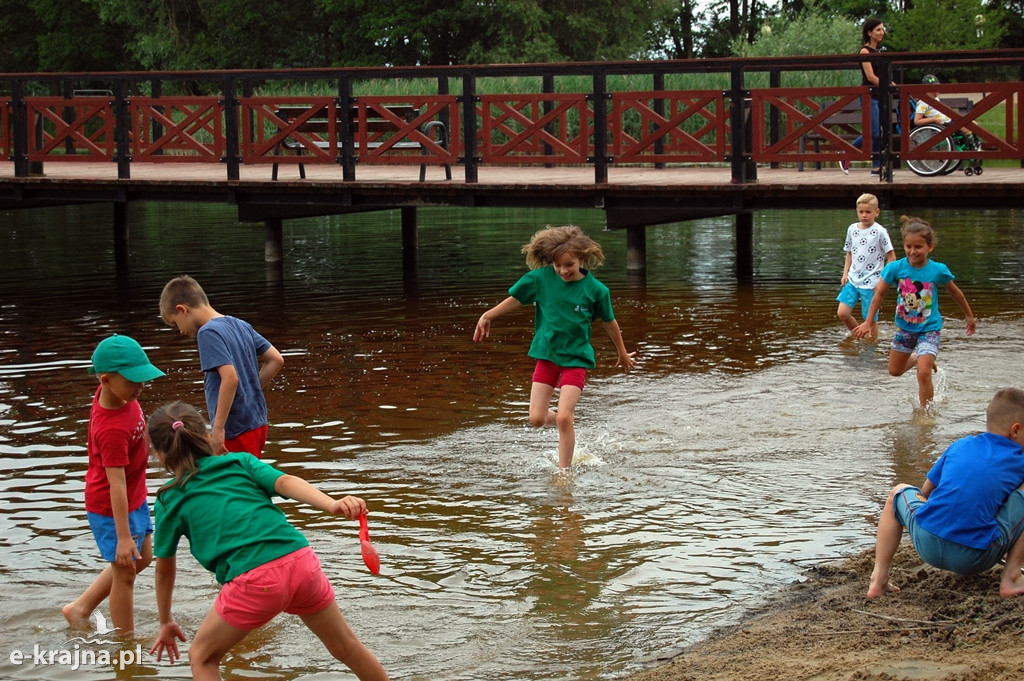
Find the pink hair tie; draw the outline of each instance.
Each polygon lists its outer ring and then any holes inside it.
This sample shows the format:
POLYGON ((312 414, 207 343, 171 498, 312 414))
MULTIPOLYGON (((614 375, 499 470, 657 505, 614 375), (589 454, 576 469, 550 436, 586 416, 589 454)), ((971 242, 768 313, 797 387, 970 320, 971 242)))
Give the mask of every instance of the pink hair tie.
POLYGON ((173 422, 171 426, 173 430, 177 430, 181 428, 184 424, 182 421, 178 420, 173 422))

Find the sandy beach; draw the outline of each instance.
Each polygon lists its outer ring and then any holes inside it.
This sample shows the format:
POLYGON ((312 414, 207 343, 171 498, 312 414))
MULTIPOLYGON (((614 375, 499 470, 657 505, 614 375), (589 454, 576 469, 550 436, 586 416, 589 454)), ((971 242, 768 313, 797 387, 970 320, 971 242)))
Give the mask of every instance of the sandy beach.
POLYGON ((902 591, 869 602, 865 596, 873 560, 873 548, 839 563, 818 566, 806 572, 805 581, 790 586, 773 601, 734 626, 721 630, 705 641, 681 651, 669 661, 630 677, 630 681, 763 681, 767 679, 815 681, 1015 681, 1024 678, 1024 598, 1004 599, 998 595, 999 567, 978 576, 962 577, 924 565, 905 537, 893 566, 893 581, 902 591))

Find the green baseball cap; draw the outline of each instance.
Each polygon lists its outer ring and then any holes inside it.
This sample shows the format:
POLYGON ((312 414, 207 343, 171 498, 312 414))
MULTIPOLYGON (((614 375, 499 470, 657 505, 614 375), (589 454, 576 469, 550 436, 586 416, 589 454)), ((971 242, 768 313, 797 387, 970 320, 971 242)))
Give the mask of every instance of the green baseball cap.
POLYGON ((100 342, 92 354, 92 366, 89 370, 89 374, 110 373, 119 373, 127 380, 138 383, 147 382, 166 374, 151 364, 145 352, 139 343, 131 337, 120 335, 113 335, 100 342))

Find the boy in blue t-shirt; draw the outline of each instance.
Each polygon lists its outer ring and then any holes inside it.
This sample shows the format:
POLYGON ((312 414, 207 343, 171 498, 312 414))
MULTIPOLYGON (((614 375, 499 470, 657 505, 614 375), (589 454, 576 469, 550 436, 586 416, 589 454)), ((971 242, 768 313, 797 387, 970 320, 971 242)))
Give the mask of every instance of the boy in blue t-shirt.
POLYGON ((890 568, 905 526, 920 557, 933 566, 967 576, 988 570, 1005 557, 999 593, 1005 598, 1024 594, 1024 489, 1024 391, 1010 388, 998 391, 989 403, 986 414, 986 432, 963 438, 953 443, 934 464, 921 488, 900 483, 890 493, 878 523, 875 564, 867 594, 869 599, 901 590, 890 582, 890 568))
POLYGON ((268 429, 267 408, 263 390, 285 363, 280 352, 248 323, 235 317, 220 314, 210 304, 205 292, 191 276, 179 276, 166 283, 160 299, 160 314, 164 321, 183 335, 197 339, 209 420, 211 425, 211 440, 215 454, 230 452, 248 452, 260 459, 266 442, 268 429))

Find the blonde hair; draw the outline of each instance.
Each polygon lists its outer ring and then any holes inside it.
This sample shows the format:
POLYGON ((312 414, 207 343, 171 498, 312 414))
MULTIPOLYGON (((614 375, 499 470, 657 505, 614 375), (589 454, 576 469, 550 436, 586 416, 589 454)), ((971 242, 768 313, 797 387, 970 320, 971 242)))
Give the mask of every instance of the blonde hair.
POLYGON ((576 257, 590 269, 604 262, 603 252, 599 244, 584 234, 579 227, 570 225, 559 227, 547 227, 535 233, 528 244, 522 246, 522 251, 526 256, 526 263, 532 270, 553 264, 556 259, 564 254, 569 253, 576 257))
POLYGON ((857 206, 864 205, 868 205, 874 209, 878 209, 879 207, 878 199, 875 195, 868 193, 864 193, 857 199, 856 204, 857 206))
POLYGON ((182 275, 171 280, 165 285, 160 298, 159 309, 162 316, 167 317, 173 314, 177 305, 181 304, 193 308, 204 306, 209 306, 209 300, 203 289, 195 279, 187 275, 182 275))
POLYGON ((920 218, 904 215, 899 218, 902 224, 901 232, 904 239, 909 235, 915 234, 922 236, 928 245, 933 246, 937 243, 937 237, 933 228, 930 223, 920 218))
POLYGON ((1006 432, 1015 423, 1024 423, 1024 391, 1013 388, 1006 388, 998 391, 989 403, 986 412, 986 426, 988 430, 1001 433, 1006 432))

